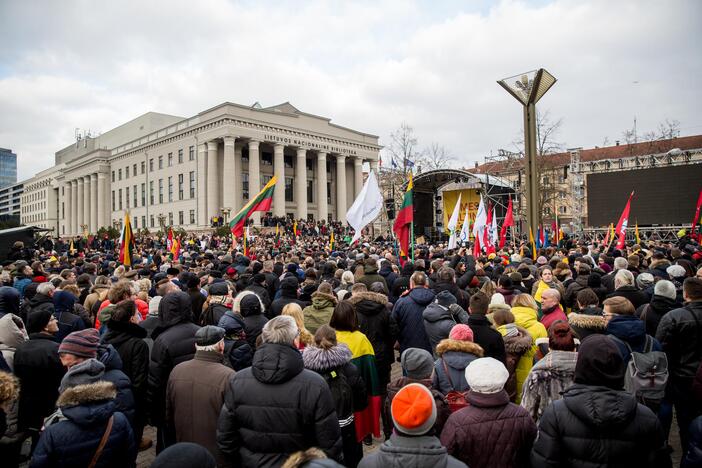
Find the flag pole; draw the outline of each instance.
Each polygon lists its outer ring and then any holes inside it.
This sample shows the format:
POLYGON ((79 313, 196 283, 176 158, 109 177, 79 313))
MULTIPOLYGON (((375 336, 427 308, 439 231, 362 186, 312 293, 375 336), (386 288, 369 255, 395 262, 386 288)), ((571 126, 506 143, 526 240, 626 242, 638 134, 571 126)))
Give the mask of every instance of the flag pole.
POLYGON ((415 244, 414 231, 414 221, 412 221, 411 226, 411 256, 413 264, 414 264, 415 251, 415 247, 414 242, 415 244))

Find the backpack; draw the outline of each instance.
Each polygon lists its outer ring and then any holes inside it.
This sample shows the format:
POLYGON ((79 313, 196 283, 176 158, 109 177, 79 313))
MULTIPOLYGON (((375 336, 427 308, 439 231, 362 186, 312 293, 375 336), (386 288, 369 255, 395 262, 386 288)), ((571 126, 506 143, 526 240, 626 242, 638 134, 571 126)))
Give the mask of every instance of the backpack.
POLYGON ((452 413, 457 411, 468 406, 469 405, 466 399, 466 392, 462 392, 455 390, 446 362, 442 358, 441 360, 443 368, 450 385, 451 389, 445 396, 445 398, 448 404, 449 408, 452 413))
POLYGON ((664 396, 666 387, 669 376, 667 355, 661 351, 652 351, 653 345, 653 339, 650 335, 646 335, 646 341, 644 347, 643 352, 634 352, 626 341, 618 340, 625 344, 629 351, 631 356, 626 368, 625 379, 625 390, 629 393, 635 395, 638 401, 643 404, 649 406, 659 405, 664 396))
POLYGON ((344 373, 339 369, 335 369, 321 375, 326 381, 331 392, 335 405, 336 412, 339 422, 340 427, 344 427, 353 424, 354 419, 353 408, 353 391, 344 373))

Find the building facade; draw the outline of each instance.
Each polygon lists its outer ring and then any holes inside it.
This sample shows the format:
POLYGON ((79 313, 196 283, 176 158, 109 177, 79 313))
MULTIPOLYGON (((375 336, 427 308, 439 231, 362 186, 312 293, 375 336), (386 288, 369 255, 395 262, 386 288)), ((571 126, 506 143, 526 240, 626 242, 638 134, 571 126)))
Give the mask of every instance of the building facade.
POLYGON ((23 191, 23 183, 16 183, 0 188, 0 220, 4 221, 13 220, 20 221, 21 207, 21 198, 23 191))
POLYGON ((23 223, 55 227, 60 236, 95 232, 101 227, 118 226, 127 210, 131 213, 134 229, 176 226, 189 230, 201 230, 209 227, 213 217, 231 217, 273 177, 278 176, 271 214, 277 216, 291 215, 298 219, 345 219, 345 214, 363 185, 363 166, 376 170, 379 152, 378 137, 335 125, 329 119, 301 112, 289 103, 266 108, 225 103, 188 118, 149 113, 99 136, 84 138, 56 153, 56 165, 26 182, 23 203, 32 203, 32 209, 23 210, 23 223))
POLYGON ((17 183, 17 155, 10 149, 0 148, 0 188, 17 183))

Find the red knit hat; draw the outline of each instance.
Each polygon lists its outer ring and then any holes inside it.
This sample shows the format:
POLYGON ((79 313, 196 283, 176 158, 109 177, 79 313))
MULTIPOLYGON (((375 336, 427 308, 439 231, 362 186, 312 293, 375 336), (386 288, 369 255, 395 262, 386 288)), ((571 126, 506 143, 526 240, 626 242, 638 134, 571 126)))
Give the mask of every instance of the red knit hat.
POLYGON ((472 329, 468 325, 462 324, 456 324, 451 330, 449 334, 449 339, 463 341, 468 341, 473 342, 474 336, 472 329))
POLYGON ((422 435, 428 432, 433 426, 436 420, 437 412, 434 398, 429 389, 423 385, 418 383, 413 383, 405 386, 394 397, 391 404, 391 416, 396 429, 403 434, 412 435, 422 435))

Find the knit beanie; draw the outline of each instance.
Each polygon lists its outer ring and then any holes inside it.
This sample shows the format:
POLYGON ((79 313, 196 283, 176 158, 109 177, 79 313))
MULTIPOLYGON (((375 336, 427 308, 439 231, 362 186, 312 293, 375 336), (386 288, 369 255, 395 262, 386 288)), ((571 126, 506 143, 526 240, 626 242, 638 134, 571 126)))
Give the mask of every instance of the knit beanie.
POLYGON ((41 310, 36 311, 30 311, 28 315, 27 322, 27 332, 31 334, 32 333, 38 333, 42 331, 48 324, 52 316, 52 312, 48 310, 41 310))
POLYGON ((441 291, 436 295, 435 300, 438 304, 446 308, 453 304, 457 303, 456 297, 448 291, 441 291))
POLYGON ((463 324, 454 325, 449 334, 449 339, 463 341, 467 341, 472 342, 474 338, 473 330, 467 325, 463 324))
POLYGON ((666 271, 671 278, 683 278, 687 275, 686 274, 685 268, 680 265, 676 264, 669 266, 666 270, 666 271))
POLYGON ((183 468, 216 468, 217 464, 214 458, 207 449, 200 445, 188 442, 181 442, 173 445, 160 452, 151 465, 151 468, 166 468, 176 466, 183 468))
POLYGON ((401 366, 407 377, 418 380, 422 379, 426 379, 430 377, 433 371, 434 361, 431 354, 426 350, 418 348, 407 348, 401 355, 401 366))
POLYGON ((568 322, 561 320, 557 320, 550 326, 548 330, 549 348, 553 350, 568 351, 574 351, 575 347, 574 334, 569 325, 568 322))
POLYGON ((654 295, 665 297, 672 300, 675 300, 677 296, 676 286, 671 281, 665 280, 660 280, 655 284, 654 291, 654 295))
POLYGON ((644 272, 637 275, 636 280, 636 284, 639 289, 644 290, 646 289, 654 283, 654 276, 650 273, 644 272))
POLYGON ((62 379, 60 384, 59 391, 61 393, 68 388, 83 385, 94 383, 102 379, 105 369, 105 365, 96 359, 91 358, 73 366, 68 370, 62 379))
POLYGON ((58 351, 59 354, 68 353, 79 357, 90 358, 95 358, 97 354, 97 350, 100 340, 99 332, 95 328, 90 328, 70 333, 70 334, 65 337, 59 346, 58 351))
POLYGON ((493 394, 502 391, 509 377, 509 373, 503 363, 491 357, 479 358, 471 362, 465 369, 465 377, 471 391, 484 394, 493 394))
POLYGON ((391 414, 394 426, 401 433, 408 435, 424 435, 432 428, 436 420, 437 412, 433 395, 428 388, 421 384, 417 383, 411 383, 402 388, 394 397, 391 404, 391 414))
POLYGON ((261 302, 256 294, 248 294, 241 299, 240 304, 240 311, 242 315, 251 315, 261 313, 261 302))
POLYGON ((623 388, 625 368, 623 359, 617 346, 611 338, 605 335, 593 334, 583 340, 578 350, 574 381, 576 383, 588 385, 603 386, 618 390, 623 388))

